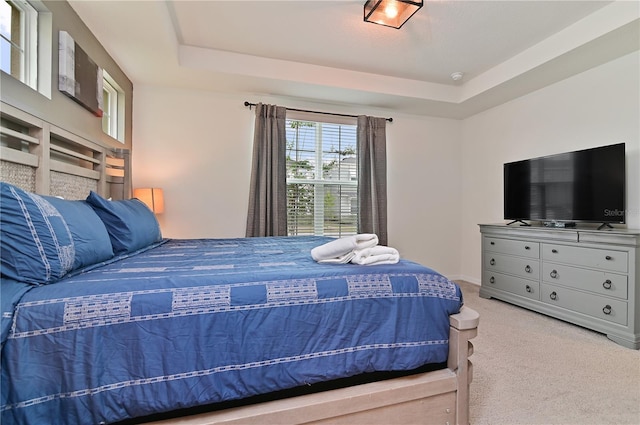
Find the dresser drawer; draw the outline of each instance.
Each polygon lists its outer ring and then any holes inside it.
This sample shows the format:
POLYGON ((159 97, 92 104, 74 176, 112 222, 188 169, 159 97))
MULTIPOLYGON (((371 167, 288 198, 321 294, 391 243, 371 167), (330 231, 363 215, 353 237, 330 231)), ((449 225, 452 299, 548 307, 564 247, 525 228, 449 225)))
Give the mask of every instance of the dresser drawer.
POLYGON ((487 271, 499 272, 516 275, 528 279, 539 279, 539 260, 505 255, 489 252, 485 253, 484 266, 487 271))
POLYGON ((559 264, 544 262, 542 267, 542 271, 543 280, 550 283, 558 284, 618 298, 626 301, 628 297, 628 276, 624 275, 601 271, 574 267, 559 264))
POLYGON ((542 244, 542 260, 565 263, 574 265, 625 273, 628 271, 628 252, 612 250, 587 248, 552 244, 542 244))
POLYGON ((486 271, 483 274, 482 285, 486 287, 500 290, 526 297, 539 300, 539 282, 520 278, 499 273, 493 273, 486 271))
POLYGON ((627 325, 627 303, 621 300, 617 300, 583 292, 542 283, 540 289, 540 298, 542 302, 571 310, 604 320, 622 325, 627 325))
POLYGON ((485 250, 500 253, 520 256, 532 258, 539 258, 539 243, 535 242, 521 241, 490 237, 485 237, 485 250))

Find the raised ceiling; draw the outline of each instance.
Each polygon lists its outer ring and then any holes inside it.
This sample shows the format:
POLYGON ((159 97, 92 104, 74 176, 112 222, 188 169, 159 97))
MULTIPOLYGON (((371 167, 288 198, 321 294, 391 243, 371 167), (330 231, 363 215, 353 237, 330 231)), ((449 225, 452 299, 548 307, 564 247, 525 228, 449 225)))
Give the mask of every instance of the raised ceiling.
POLYGON ((640 3, 635 1, 430 1, 399 30, 363 22, 363 1, 243 1, 81 1, 71 0, 70 4, 134 84, 149 84, 219 91, 238 91, 332 104, 361 105, 422 115, 463 118, 636 50, 640 48, 640 3), (450 77, 453 72, 463 72, 463 78, 456 82, 450 77))

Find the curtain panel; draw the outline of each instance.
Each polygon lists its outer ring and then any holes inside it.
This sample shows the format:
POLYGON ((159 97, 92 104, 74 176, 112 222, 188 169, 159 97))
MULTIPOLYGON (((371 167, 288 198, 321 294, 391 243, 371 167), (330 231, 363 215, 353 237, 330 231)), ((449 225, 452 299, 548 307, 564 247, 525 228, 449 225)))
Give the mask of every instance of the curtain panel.
POLYGON ((287 236, 286 177, 286 108, 274 105, 266 105, 257 103, 255 110, 254 140, 249 203, 246 232, 246 237, 279 236, 287 236))
POLYGON ((381 245, 387 245, 387 189, 386 148, 386 119, 366 116, 358 116, 357 121, 358 178, 358 233, 375 233, 378 237, 381 245))

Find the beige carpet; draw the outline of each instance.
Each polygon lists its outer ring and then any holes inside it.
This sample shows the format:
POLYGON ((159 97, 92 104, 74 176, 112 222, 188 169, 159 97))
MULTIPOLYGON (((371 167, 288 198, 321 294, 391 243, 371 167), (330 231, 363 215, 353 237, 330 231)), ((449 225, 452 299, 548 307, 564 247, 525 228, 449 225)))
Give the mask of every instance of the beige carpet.
POLYGON ((474 368, 474 375, 471 387, 470 410, 471 424, 581 424, 640 424, 640 351, 622 347, 607 339, 604 335, 496 300, 479 298, 477 285, 460 282, 466 304, 480 313, 479 335, 472 340, 475 350, 471 358, 474 368))

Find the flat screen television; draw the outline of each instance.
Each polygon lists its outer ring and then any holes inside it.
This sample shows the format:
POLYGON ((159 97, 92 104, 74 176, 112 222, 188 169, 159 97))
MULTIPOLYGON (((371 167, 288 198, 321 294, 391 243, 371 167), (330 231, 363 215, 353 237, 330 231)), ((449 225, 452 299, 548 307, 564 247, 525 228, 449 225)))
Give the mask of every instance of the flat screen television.
POLYGON ((504 164, 504 219, 525 224, 523 220, 540 221, 570 226, 576 222, 625 223, 625 184, 626 180, 625 163, 625 143, 611 145, 512 162, 504 164))

